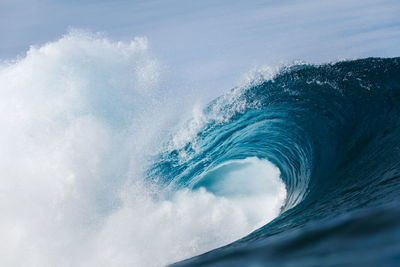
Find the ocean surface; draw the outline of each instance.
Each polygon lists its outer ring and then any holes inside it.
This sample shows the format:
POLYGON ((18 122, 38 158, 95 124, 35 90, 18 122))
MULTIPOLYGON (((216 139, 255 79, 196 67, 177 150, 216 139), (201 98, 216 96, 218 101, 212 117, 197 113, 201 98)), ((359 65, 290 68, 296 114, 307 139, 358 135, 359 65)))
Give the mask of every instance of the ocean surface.
POLYGON ((0 266, 7 266, 246 266, 399 266, 400 259, 400 58, 370 58, 335 62, 318 65, 299 63, 261 70, 249 76, 246 81, 205 105, 195 104, 192 97, 176 93, 162 74, 163 67, 150 52, 145 38, 137 38, 129 42, 113 42, 101 36, 81 31, 72 31, 59 39, 39 47, 31 47, 25 56, 0 64, 0 146, 0 209, 0 266))

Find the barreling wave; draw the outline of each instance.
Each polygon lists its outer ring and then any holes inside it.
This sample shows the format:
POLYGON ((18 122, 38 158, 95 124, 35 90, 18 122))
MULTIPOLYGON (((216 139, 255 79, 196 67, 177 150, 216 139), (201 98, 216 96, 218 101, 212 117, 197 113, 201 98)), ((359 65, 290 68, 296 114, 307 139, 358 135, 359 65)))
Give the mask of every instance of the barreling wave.
POLYGON ((369 58, 323 65, 300 64, 284 68, 270 79, 242 88, 237 88, 209 104, 207 108, 184 128, 186 139, 173 140, 170 149, 161 154, 149 173, 149 177, 158 177, 160 183, 169 188, 203 188, 216 194, 228 197, 239 195, 244 198, 268 189, 257 176, 257 169, 264 173, 254 160, 270 162, 279 168, 281 178, 285 184, 287 195, 278 217, 245 237, 224 247, 182 262, 175 266, 236 266, 270 264, 294 264, 299 265, 328 264, 392 264, 397 261, 400 241, 400 214, 398 206, 400 199, 400 58, 385 59, 369 58), (232 173, 239 175, 241 179, 236 179, 232 173))
POLYGON ((162 266, 200 254, 176 265, 255 266, 269 264, 277 265, 364 264, 397 264, 400 239, 399 180, 400 136, 400 59, 366 59, 323 65, 298 64, 251 77, 245 85, 234 89, 213 101, 205 108, 194 108, 193 119, 171 131, 187 110, 172 103, 184 103, 171 87, 165 86, 161 66, 151 53, 145 38, 136 38, 130 42, 114 42, 100 35, 73 30, 60 39, 39 47, 31 47, 27 54, 17 60, 0 63, 0 125, 0 172, 0 237, 0 266, 162 266))

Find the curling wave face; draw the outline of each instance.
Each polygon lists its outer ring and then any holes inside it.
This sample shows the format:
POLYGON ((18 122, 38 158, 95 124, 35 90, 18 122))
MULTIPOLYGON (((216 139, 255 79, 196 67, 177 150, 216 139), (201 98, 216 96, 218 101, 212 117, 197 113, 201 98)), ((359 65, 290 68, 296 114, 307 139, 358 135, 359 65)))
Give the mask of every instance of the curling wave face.
POLYGON ((298 266, 350 264, 371 265, 397 265, 399 261, 398 252, 400 248, 400 214, 398 206, 400 202, 400 119, 400 58, 386 59, 371 58, 317 66, 311 65, 297 65, 284 68, 273 78, 247 88, 240 96, 246 107, 237 112, 226 121, 213 121, 198 134, 194 145, 187 145, 180 151, 172 151, 168 156, 173 163, 178 162, 179 154, 194 154, 188 167, 177 164, 171 180, 179 184, 190 184, 193 173, 200 172, 203 167, 195 167, 201 164, 212 166, 216 162, 249 157, 266 158, 279 168, 287 189, 287 197, 281 215, 273 221, 234 243, 180 263, 175 266, 234 266, 292 265, 298 266), (198 153, 194 147, 202 147, 198 153))

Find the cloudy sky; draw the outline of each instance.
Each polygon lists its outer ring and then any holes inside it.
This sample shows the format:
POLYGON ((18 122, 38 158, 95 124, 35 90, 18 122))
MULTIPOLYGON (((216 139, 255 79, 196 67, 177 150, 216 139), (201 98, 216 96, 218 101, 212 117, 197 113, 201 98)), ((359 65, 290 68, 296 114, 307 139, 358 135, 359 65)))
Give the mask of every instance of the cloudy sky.
POLYGON ((314 62, 323 62, 341 59, 375 56, 389 57, 400 56, 400 0, 337 0, 333 1, 289 0, 276 1, 268 0, 252 0, 248 1, 228 0, 210 1, 146 0, 67 0, 54 1, 48 0, 0 0, 0 59, 5 60, 24 55, 30 45, 39 46, 47 42, 56 40, 65 34, 72 28, 85 29, 94 32, 101 32, 113 40, 129 40, 136 36, 147 37, 153 54, 168 70, 180 86, 220 92, 238 84, 242 76, 251 69, 263 66, 274 66, 299 60, 314 62))

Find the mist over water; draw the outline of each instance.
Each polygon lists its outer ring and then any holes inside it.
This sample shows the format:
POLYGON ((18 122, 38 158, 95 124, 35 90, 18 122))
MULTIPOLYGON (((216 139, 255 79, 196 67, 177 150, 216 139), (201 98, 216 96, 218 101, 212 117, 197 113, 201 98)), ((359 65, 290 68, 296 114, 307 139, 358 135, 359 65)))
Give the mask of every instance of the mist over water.
POLYGON ((171 190, 154 181, 159 178, 148 179, 145 173, 155 154, 177 148, 194 137, 197 127, 178 130, 183 117, 176 116, 182 107, 174 105, 177 98, 172 89, 163 88, 162 67, 149 50, 146 38, 136 38, 130 42, 115 42, 98 35, 74 29, 59 40, 37 47, 31 47, 24 57, 2 63, 0 70, 0 121, 1 125, 0 180, 0 235, 3 241, 0 246, 0 266, 160 266, 202 253, 240 238, 278 216, 286 196, 286 189, 280 178, 280 171, 266 160, 251 158, 231 163, 233 168, 223 166, 202 174, 208 181, 225 177, 220 184, 183 188, 171 190), (246 196, 235 194, 239 189, 225 186, 231 179, 243 185, 243 175, 255 177, 254 183, 243 189, 246 196))

